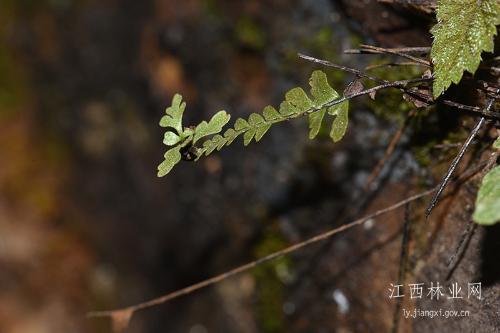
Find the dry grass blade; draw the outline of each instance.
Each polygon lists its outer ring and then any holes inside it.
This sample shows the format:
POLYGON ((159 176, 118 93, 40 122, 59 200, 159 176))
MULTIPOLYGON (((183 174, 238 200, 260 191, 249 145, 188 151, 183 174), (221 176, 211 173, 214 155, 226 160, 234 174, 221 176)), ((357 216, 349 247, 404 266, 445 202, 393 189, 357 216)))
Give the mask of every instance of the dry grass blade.
POLYGON ((138 304, 121 309, 115 310, 90 312, 87 317, 110 317, 119 324, 127 323, 124 319, 130 319, 131 315, 136 311, 158 305, 179 297, 209 286, 236 275, 262 264, 291 253, 310 245, 320 242, 349 229, 362 224, 368 220, 375 218, 404 206, 409 203, 424 197, 434 192, 434 188, 409 197, 397 203, 383 209, 377 211, 369 215, 325 232, 299 243, 290 246, 282 250, 270 254, 264 257, 246 264, 224 273, 213 277, 196 284, 189 286, 149 301, 138 304))

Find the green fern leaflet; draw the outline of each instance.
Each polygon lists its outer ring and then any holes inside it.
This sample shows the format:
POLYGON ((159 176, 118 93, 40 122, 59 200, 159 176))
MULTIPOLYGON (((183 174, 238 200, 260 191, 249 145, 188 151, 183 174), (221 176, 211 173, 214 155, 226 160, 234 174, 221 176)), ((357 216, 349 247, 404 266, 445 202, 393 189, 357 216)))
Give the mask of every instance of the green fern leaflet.
POLYGON ((487 173, 484 177, 477 196, 475 210, 473 216, 473 220, 477 223, 483 225, 492 225, 500 221, 500 166, 497 166, 487 173))
POLYGON ((494 37, 497 32, 496 25, 500 24, 500 5, 498 0, 438 0, 437 17, 438 22, 431 30, 434 40, 431 52, 431 56, 434 66, 434 75, 433 94, 435 99, 450 87, 451 83, 459 83, 465 70, 474 74, 478 67, 481 60, 482 51, 493 52, 494 48, 494 37))

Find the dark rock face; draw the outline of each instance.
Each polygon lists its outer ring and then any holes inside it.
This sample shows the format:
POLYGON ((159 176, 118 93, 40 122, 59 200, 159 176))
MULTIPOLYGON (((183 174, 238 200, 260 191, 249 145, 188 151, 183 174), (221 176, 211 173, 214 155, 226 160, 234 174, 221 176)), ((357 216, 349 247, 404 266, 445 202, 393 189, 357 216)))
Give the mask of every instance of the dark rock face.
MULTIPOLYGON (((458 331, 483 332, 498 332, 500 328, 500 280, 498 247, 500 243, 499 227, 475 227, 471 220, 478 183, 482 173, 454 190, 449 198, 445 200, 433 214, 429 223, 424 222, 418 207, 413 229, 413 242, 410 248, 411 266, 406 279, 406 283, 425 283, 423 299, 403 300, 403 308, 413 314, 415 310, 420 311, 415 319, 400 319, 400 331, 427 332, 454 332, 458 331), (438 300, 425 297, 431 282, 441 284, 445 296, 438 300), (468 283, 481 283, 482 300, 468 296, 468 283), (448 299, 453 283, 458 283, 461 288, 463 299, 448 299), (430 318, 429 310, 440 311, 439 317, 430 318), (454 311, 459 312, 457 317, 444 317, 457 315, 454 311)), ((435 2, 431 1, 389 1, 343 1, 341 6, 344 12, 358 22, 359 28, 380 43, 389 47, 414 46, 430 45, 428 27, 431 22, 427 14, 432 12, 435 2), (383 15, 387 20, 376 20, 383 15)), ((479 98, 470 90, 461 93, 461 98, 468 99, 469 103, 483 105, 485 101, 479 98)), ((474 156, 463 163, 465 165, 474 165, 474 156)), ((489 155, 485 154, 482 159, 487 159, 489 155)))
MULTIPOLYGON (((386 47, 421 46, 429 46, 431 41, 429 31, 429 27, 432 23, 432 12, 429 10, 416 10, 414 6, 408 6, 410 2, 405 3, 396 1, 356 0, 352 1, 346 0, 341 0, 338 7, 357 24, 353 25, 366 36, 374 39, 378 45, 386 47)), ((414 3, 415 6, 424 6, 424 1, 420 4, 414 3)))

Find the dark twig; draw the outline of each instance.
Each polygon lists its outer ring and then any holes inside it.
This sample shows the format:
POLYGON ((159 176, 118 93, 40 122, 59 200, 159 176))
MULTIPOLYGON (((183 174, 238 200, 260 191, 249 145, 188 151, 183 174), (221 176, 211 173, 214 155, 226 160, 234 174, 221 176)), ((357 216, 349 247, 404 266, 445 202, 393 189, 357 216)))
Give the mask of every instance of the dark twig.
POLYGON ((437 144, 431 148, 435 149, 444 149, 457 148, 461 146, 463 144, 459 143, 445 143, 441 144, 437 144))
POLYGON ((492 118, 500 120, 500 112, 488 110, 483 109, 479 107, 466 105, 456 102, 444 99, 435 100, 428 95, 422 94, 415 91, 411 91, 406 88, 401 89, 407 94, 424 102, 428 104, 435 104, 440 103, 449 106, 454 107, 460 110, 467 111, 475 113, 480 114, 484 117, 488 118, 492 118))
POLYGON ((483 80, 478 80, 480 79, 474 81, 478 83, 476 84, 479 84, 483 86, 483 88, 490 89, 494 90, 500 88, 500 87, 497 83, 485 81, 483 80))
POLYGON ((401 51, 401 49, 391 49, 374 46, 368 45, 361 45, 361 48, 358 50, 347 50, 343 52, 353 54, 353 53, 360 54, 364 53, 375 54, 387 54, 394 55, 411 60, 412 61, 423 65, 427 67, 431 67, 431 63, 429 61, 413 56, 401 51))
POLYGON ((365 67, 365 70, 371 70, 386 67, 408 66, 422 66, 422 64, 409 61, 411 62, 394 62, 378 64, 370 65, 365 67))
MULTIPOLYGON (((424 94, 411 90, 403 84, 399 88, 407 94, 425 103, 430 104, 442 103, 442 104, 454 107, 460 110, 472 112, 480 114, 485 117, 500 120, 500 112, 492 111, 490 110, 486 112, 485 110, 479 107, 466 105, 456 102, 444 99, 435 100, 429 95, 424 94)), ((365 78, 380 84, 380 83, 385 84, 391 83, 391 81, 385 80, 368 74, 360 70, 336 64, 326 60, 316 58, 299 53, 298 56, 303 59, 329 67, 335 68, 355 75, 359 77, 365 78)), ((427 79, 420 81, 423 82, 429 81, 432 79, 427 79)), ((385 88, 380 86, 376 89, 378 90, 385 88)), ((359 96, 357 95, 352 97, 359 96)))
POLYGON ((466 151, 479 131, 482 126, 485 122, 485 118, 481 117, 469 135, 469 136, 460 150, 458 154, 452 162, 447 172, 441 181, 437 191, 433 197, 432 197, 431 201, 426 210, 425 218, 427 220, 431 213, 433 209, 436 205, 440 196, 444 190, 450 179, 453 173, 457 167, 464 155, 466 151))
POLYGON ((448 272, 446 276, 446 280, 449 280, 453 274, 459 263, 463 257, 466 249, 474 233, 477 224, 469 220, 465 229, 462 234, 460 239, 453 254, 449 259, 447 264, 448 272))
POLYGON ((406 267, 408 256, 408 250, 410 234, 411 224, 411 203, 407 203, 405 206, 404 222, 401 249, 400 263, 399 270, 399 280, 404 283, 404 278, 406 271, 406 267))
POLYGON ((307 55, 300 53, 298 53, 299 58, 315 63, 334 68, 353 74, 360 77, 366 78, 375 82, 380 83, 388 83, 389 81, 372 76, 364 72, 357 69, 341 65, 336 64, 332 62, 326 60, 320 59, 307 55))
POLYGON ((454 107, 461 110, 469 111, 480 114, 484 117, 490 117, 498 119, 500 119, 500 113, 498 112, 486 111, 478 107, 470 106, 459 103, 453 101, 445 100, 440 100, 441 103, 450 106, 454 107))
MULTIPOLYGON (((339 99, 327 103, 322 107, 329 107, 343 102, 359 96, 366 95, 376 92, 383 89, 392 88, 404 89, 407 85, 424 82, 427 82, 431 79, 425 78, 417 78, 413 79, 410 79, 391 82, 384 83, 380 85, 354 93, 348 96, 345 96, 339 99)), ((316 109, 312 109, 305 112, 306 114, 318 111, 316 109)))
MULTIPOLYGON (((440 196, 444 190, 450 179, 453 173, 457 167, 464 155, 466 151, 481 128, 486 121, 485 117, 481 117, 469 135, 469 136, 460 150, 458 154, 452 162, 447 172, 441 181, 438 190, 432 198, 425 215, 427 221, 440 196)), ((494 99, 490 99, 485 109, 486 113, 489 112, 494 102, 494 99)), ((500 89, 496 90, 496 94, 500 93, 500 89)))
MULTIPOLYGON (((391 52, 395 52, 411 54, 428 54, 432 48, 428 47, 404 47, 402 48, 389 48, 383 49, 391 52)), ((344 53, 351 54, 358 54, 363 53, 363 50, 368 49, 370 48, 367 48, 363 47, 360 49, 353 49, 345 50, 344 53)), ((363 44, 362 46, 366 46, 370 47, 370 45, 363 44)), ((364 52, 367 53, 369 52, 364 52)))
MULTIPOLYGON (((410 229, 411 220, 410 219, 410 203, 405 205, 404 221, 403 228, 403 232, 401 244, 401 250, 399 266, 398 279, 398 285, 405 285, 405 280, 406 270, 408 255, 408 249, 410 229)), ((396 333, 398 330, 399 322, 401 314, 400 313, 402 302, 402 298, 397 298, 397 301, 394 314, 393 320, 392 333, 396 333)))

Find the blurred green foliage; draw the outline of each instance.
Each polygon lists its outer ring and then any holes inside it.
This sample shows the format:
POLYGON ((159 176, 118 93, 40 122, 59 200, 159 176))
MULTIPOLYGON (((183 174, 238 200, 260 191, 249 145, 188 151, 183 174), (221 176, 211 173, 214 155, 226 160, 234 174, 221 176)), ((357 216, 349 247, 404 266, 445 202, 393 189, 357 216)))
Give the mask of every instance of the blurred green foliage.
MULTIPOLYGON (((288 257, 282 257, 271 262, 258 266, 253 272, 256 283, 257 292, 256 311, 259 323, 263 332, 270 333, 286 332, 286 321, 284 316, 283 307, 285 300, 285 286, 283 281, 280 277, 280 272, 286 271, 290 270, 292 260, 288 257)), ((277 230, 267 230, 260 241, 257 245, 254 252, 256 258, 261 258, 273 252, 283 249, 287 245, 282 236, 277 230)))
POLYGON ((500 166, 497 166, 488 172, 484 177, 478 193, 473 218, 476 223, 483 225, 492 225, 500 221, 500 166))
POLYGON ((265 47, 266 43, 266 38, 265 33, 259 23, 255 21, 252 17, 248 16, 244 16, 239 18, 236 24, 235 29, 235 35, 238 42, 247 47, 256 50, 261 50, 265 47))

